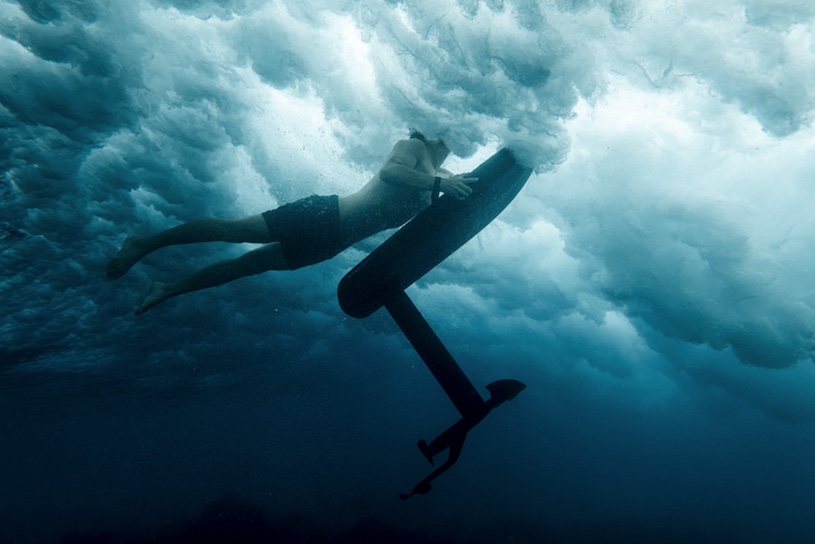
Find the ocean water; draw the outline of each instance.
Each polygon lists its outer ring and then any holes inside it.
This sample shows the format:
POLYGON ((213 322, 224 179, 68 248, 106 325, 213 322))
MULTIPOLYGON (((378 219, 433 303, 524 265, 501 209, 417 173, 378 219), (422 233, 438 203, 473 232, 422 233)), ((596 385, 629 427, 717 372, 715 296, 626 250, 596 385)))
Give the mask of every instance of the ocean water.
POLYGON ((0 0, 0 544, 67 542, 416 542, 474 543, 609 542, 812 542, 815 438, 815 327, 814 254, 815 5, 793 0, 624 0, 292 1, 286 0, 0 0), (410 126, 445 139, 453 153, 445 165, 454 172, 467 172, 504 145, 515 146, 536 169, 523 191, 491 225, 407 291, 482 395, 491 381, 513 377, 528 385, 518 398, 498 408, 469 434, 461 459, 422 496, 398 500, 432 469, 415 445, 444 431, 459 415, 387 312, 356 320, 341 312, 335 291, 342 277, 390 234, 381 233, 318 265, 291 272, 271 272, 168 301, 143 315, 132 315, 153 281, 172 281, 220 259, 238 256, 255 246, 217 243, 167 248, 148 256, 120 280, 107 281, 104 267, 128 234, 145 234, 203 217, 245 217, 312 194, 348 194, 366 182, 410 126))

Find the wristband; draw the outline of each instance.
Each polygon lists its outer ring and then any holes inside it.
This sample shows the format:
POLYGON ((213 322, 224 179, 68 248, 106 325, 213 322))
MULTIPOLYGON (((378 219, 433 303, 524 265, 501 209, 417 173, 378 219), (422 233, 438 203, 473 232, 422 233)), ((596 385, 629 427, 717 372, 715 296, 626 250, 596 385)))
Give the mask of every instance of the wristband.
POLYGON ((440 186, 442 178, 438 176, 437 175, 434 179, 434 183, 431 198, 431 202, 435 202, 438 199, 440 191, 440 186))

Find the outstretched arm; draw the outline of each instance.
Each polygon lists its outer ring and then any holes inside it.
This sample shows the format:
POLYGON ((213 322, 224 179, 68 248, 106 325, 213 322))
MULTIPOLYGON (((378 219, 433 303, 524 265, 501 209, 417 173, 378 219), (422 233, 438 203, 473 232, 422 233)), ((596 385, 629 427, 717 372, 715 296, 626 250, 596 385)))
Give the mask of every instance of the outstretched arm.
POLYGON ((478 178, 470 177, 463 174, 451 175, 448 170, 441 169, 437 172, 429 172, 420 166, 425 159, 426 151, 424 144, 420 140, 413 139, 398 141, 385 163, 379 171, 379 176, 382 181, 390 184, 407 186, 429 191, 433 189, 436 176, 441 177, 440 192, 453 194, 456 198, 463 199, 472 193, 471 183, 477 182, 478 178))

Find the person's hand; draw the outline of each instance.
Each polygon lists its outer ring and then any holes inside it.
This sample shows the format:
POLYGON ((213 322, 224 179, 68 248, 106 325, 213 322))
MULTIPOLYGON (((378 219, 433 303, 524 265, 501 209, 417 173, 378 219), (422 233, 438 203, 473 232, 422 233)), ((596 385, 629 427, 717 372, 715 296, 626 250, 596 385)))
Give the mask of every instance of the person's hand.
POLYGON ((442 178, 440 185, 441 192, 445 194, 450 194, 459 200, 463 200, 471 194, 473 190, 470 184, 478 182, 478 178, 474 177, 469 177, 465 174, 458 174, 448 178, 442 178))

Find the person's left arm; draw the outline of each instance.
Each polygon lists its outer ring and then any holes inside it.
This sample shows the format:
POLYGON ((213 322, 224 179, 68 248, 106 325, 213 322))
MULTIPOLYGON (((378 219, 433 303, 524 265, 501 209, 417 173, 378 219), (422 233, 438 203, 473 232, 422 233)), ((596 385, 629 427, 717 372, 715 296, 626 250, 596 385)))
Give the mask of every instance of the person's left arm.
POLYGON ((396 144, 388 158, 378 174, 380 179, 385 183, 408 186, 426 190, 433 190, 436 176, 441 177, 440 192, 451 194, 459 199, 467 198, 472 192, 471 184, 479 180, 466 174, 452 174, 448 176, 442 176, 438 173, 441 169, 435 173, 426 173, 416 168, 421 162, 425 147, 423 143, 417 140, 402 140, 396 144))

